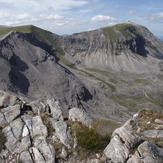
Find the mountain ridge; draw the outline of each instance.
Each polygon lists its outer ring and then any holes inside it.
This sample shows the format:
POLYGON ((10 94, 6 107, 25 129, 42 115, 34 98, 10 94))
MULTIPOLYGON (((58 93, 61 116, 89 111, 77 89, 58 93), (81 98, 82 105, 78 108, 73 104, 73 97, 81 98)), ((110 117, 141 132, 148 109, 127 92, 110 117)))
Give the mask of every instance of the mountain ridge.
MULTIPOLYGON (((22 96, 27 97, 28 101, 33 100, 47 98, 55 98, 55 100, 60 100, 62 106, 65 110, 65 118, 67 115, 67 109, 73 106, 83 108, 92 114, 96 117, 115 119, 120 116, 120 121, 124 121, 140 107, 152 107, 157 110, 161 110, 162 90, 162 60, 156 55, 152 55, 142 56, 136 53, 137 47, 141 43, 140 39, 134 40, 137 36, 136 26, 133 30, 133 23, 130 30, 130 23, 129 26, 130 31, 124 32, 125 28, 124 25, 109 27, 106 28, 116 28, 115 32, 112 34, 116 34, 118 28, 121 28, 122 33, 119 33, 121 41, 112 41, 113 48, 109 37, 102 29, 99 29, 89 32, 80 33, 64 37, 56 35, 33 26, 25 26, 27 33, 12 31, 7 37, 0 41, 0 55, 1 69, 0 88, 3 90, 13 92, 22 96), (122 50, 118 50, 121 44, 123 45, 122 50), (126 40, 122 34, 127 35, 126 40), (131 51, 135 49, 135 54, 131 51), (118 55, 114 54, 119 51, 118 55)), ((144 50, 150 50, 151 55, 153 51, 161 57, 160 53, 162 48, 160 43, 155 37, 150 39, 154 45, 156 44, 159 48, 158 52, 155 48, 148 47, 149 43, 146 40, 147 45, 143 45, 144 50)), ((151 33, 146 33, 147 37, 153 37, 151 33)), ((16 29, 22 31, 22 27, 16 29)))
MULTIPOLYGON (((67 58, 72 61, 76 64, 80 63, 84 65, 84 67, 91 65, 90 67, 97 67, 110 68, 117 71, 121 70, 139 73, 145 72, 149 72, 150 67, 145 63, 145 58, 151 58, 149 57, 161 59, 163 57, 162 50, 163 52, 162 46, 162 42, 155 37, 145 28, 137 25, 129 24, 119 24, 114 26, 95 30, 89 32, 85 32, 72 35, 63 38, 61 41, 62 48, 64 49, 67 58), (142 67, 143 68, 136 70, 136 68, 142 67), (136 64, 132 64, 135 60, 136 64), (138 34, 142 32, 142 35, 138 34), (144 62, 140 62, 141 59, 144 62), (128 64, 126 66, 123 64, 128 64), (130 29, 130 31, 127 30, 130 29), (145 65, 147 66, 142 66, 145 65)), ((149 62, 153 62, 150 59, 149 62)), ((155 70, 156 68, 158 66, 155 66, 155 70)), ((159 60, 155 60, 156 62, 159 60)))

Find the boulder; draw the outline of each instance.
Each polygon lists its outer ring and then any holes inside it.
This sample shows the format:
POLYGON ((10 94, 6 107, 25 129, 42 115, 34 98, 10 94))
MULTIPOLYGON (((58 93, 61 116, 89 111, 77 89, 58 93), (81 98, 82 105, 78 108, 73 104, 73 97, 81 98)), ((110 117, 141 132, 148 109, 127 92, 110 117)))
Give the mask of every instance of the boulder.
POLYGON ((163 157, 163 149, 162 149, 158 147, 154 144, 150 142, 146 141, 144 142, 143 143, 139 145, 138 150, 139 153, 141 158, 143 158, 144 163, 162 163, 163 157))
POLYGON ((37 136, 42 136, 47 137, 48 134, 47 127, 44 125, 40 116, 36 116, 32 118, 32 136, 33 138, 37 136))
POLYGON ((20 161, 23 163, 33 163, 30 153, 27 151, 25 151, 21 153, 20 156, 20 161))
POLYGON ((69 120, 81 122, 82 124, 88 126, 88 127, 92 127, 92 120, 90 116, 82 109, 77 108, 73 108, 69 110, 69 120))
POLYGON ((2 111, 0 112, 3 112, 6 120, 7 122, 11 122, 12 121, 20 115, 20 105, 13 105, 15 106, 10 106, 0 110, 2 111))
POLYGON ((105 148, 104 152, 103 152, 105 156, 113 162, 115 163, 124 162, 126 161, 130 153, 128 148, 125 145, 121 139, 118 135, 115 135, 111 140, 107 147, 105 148))
POLYGON ((141 134, 144 135, 145 137, 152 138, 159 138, 163 139, 163 130, 146 130, 141 134))
POLYGON ((0 108, 2 108, 15 105, 17 103, 18 99, 17 97, 6 92, 0 90, 0 108))
POLYGON ((113 132, 112 136, 118 135, 121 139, 127 148, 130 149, 132 148, 141 141, 141 138, 137 135, 127 129, 123 126, 117 129, 113 132))
POLYGON ((52 99, 48 100, 47 99, 47 103, 49 107, 48 113, 50 113, 52 115, 53 119, 58 120, 64 121, 63 120, 63 118, 62 111, 59 105, 59 101, 55 101, 53 97, 52 99))
MULTIPOLYGON (((129 158, 131 150, 136 147, 140 143, 142 139, 132 131, 133 127, 135 127, 137 122, 138 122, 138 114, 136 114, 132 117, 134 118, 129 119, 123 126, 117 129, 113 132, 111 141, 105 149, 104 152, 104 156, 109 159, 113 162, 115 163, 122 162, 126 162, 127 159, 129 162, 128 158, 129 158)), ((129 160, 132 162, 137 159, 137 163, 139 159, 135 157, 129 160)))
POLYGON ((61 121, 53 121, 51 120, 52 125, 55 130, 55 134, 58 139, 59 139, 61 143, 65 145, 66 147, 70 148, 70 140, 71 142, 69 135, 70 135, 67 131, 67 124, 65 122, 61 121))

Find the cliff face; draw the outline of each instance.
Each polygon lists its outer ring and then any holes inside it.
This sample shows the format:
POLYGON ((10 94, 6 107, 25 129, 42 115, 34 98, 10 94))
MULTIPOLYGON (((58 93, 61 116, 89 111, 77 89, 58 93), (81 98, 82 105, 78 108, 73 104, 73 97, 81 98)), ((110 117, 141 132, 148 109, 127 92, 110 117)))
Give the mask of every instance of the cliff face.
POLYGON ((61 39, 62 47, 67 55, 67 58, 70 58, 74 63, 79 64, 89 67, 95 67, 97 66, 103 68, 111 68, 116 71, 124 70, 124 71, 141 73, 144 72, 148 72, 153 69, 159 72, 159 68, 156 67, 160 61, 158 59, 163 59, 163 49, 162 42, 150 33, 146 28, 139 25, 128 23, 119 24, 112 27, 108 27, 88 32, 70 35, 65 37, 61 39), (152 63, 152 68, 151 66, 152 63))
POLYGON ((77 107, 78 105, 82 106, 81 101, 86 101, 90 99, 91 95, 81 82, 68 70, 56 62, 56 58, 53 52, 53 56, 49 45, 42 42, 30 34, 25 34, 18 32, 12 32, 0 42, 0 69, 1 73, 0 82, 1 89, 9 90, 13 92, 27 96, 31 99, 34 99, 46 97, 54 97, 59 100, 66 105, 67 108, 72 105, 77 107))

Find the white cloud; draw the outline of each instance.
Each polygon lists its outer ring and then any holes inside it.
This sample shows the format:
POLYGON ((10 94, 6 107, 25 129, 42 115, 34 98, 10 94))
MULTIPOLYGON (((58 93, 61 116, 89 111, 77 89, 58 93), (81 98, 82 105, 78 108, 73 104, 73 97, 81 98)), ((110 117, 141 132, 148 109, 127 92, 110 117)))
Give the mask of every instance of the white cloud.
POLYGON ((61 30, 61 28, 72 27, 76 25, 80 26, 79 24, 83 22, 79 19, 77 20, 71 16, 73 9, 77 7, 80 10, 82 10, 82 7, 89 3, 91 3, 87 0, 0 0, 0 25, 15 26, 32 24, 39 27, 49 30, 52 30, 54 33, 57 28, 61 30))
POLYGON ((83 13, 87 13, 92 11, 89 9, 81 9, 83 10, 79 10, 79 12, 83 13))
POLYGON ((63 16, 57 15, 53 15, 51 14, 46 17, 46 18, 50 20, 59 20, 65 18, 63 16))
POLYGON ((1 11, 0 14, 0 24, 3 25, 13 26, 22 25, 32 24, 35 25, 42 26, 43 24, 47 26, 48 25, 60 26, 64 26, 74 24, 74 20, 72 19, 66 18, 62 16, 56 14, 44 15, 34 15, 25 13, 21 14, 14 14, 6 13, 1 11))
POLYGON ((97 15, 93 17, 92 16, 91 21, 96 22, 110 21, 115 21, 118 19, 110 16, 101 15, 97 15))
POLYGON ((53 0, 6 0, 1 0, 1 4, 3 1, 3 3, 8 5, 8 8, 16 9, 21 10, 36 12, 41 12, 43 11, 48 12, 50 9, 55 11, 62 10, 70 9, 74 7, 82 7, 84 5, 88 4, 89 2, 85 0, 53 0))
POLYGON ((159 23, 163 23, 163 12, 159 12, 159 13, 152 14, 150 18, 151 20, 151 21, 159 23))
POLYGON ((133 15, 137 13, 134 11, 130 11, 129 10, 128 15, 133 15))
POLYGON ((152 14, 144 15, 146 14, 142 15, 141 14, 141 18, 143 18, 144 20, 144 18, 150 23, 155 23, 159 24, 163 23, 163 12, 159 12, 157 13, 152 14))

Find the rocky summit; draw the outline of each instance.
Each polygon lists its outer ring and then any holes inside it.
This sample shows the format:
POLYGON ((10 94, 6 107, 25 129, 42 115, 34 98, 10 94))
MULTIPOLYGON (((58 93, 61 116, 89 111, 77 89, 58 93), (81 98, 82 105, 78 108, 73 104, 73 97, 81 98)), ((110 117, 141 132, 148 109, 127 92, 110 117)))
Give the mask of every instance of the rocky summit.
POLYGON ((163 117, 162 113, 163 103, 163 43, 152 34, 146 27, 130 22, 124 23, 87 32, 78 33, 66 36, 60 36, 32 25, 27 26, 9 27, 0 26, 0 162, 9 163, 13 162, 32 163, 52 163, 56 162, 75 163, 98 163, 102 162, 107 163, 142 163, 151 163, 155 162, 162 163, 163 157, 163 117))
POLYGON ((123 125, 115 130, 112 134, 112 136, 107 135, 103 136, 96 131, 97 127, 93 122, 93 120, 89 114, 78 108, 71 108, 69 111, 69 115, 68 119, 63 119, 63 114, 58 101, 54 101, 54 99, 49 99, 45 102, 39 101, 33 101, 32 103, 28 103, 22 99, 1 91, 0 102, 1 106, 0 115, 0 162, 15 163, 21 162, 26 163, 53 163, 57 162, 78 163, 82 162, 85 163, 98 163, 102 162, 107 163, 117 163, 121 162, 132 163, 152 163, 154 162, 161 163, 163 159, 163 114, 158 113, 151 110, 142 110, 135 114, 123 125))

